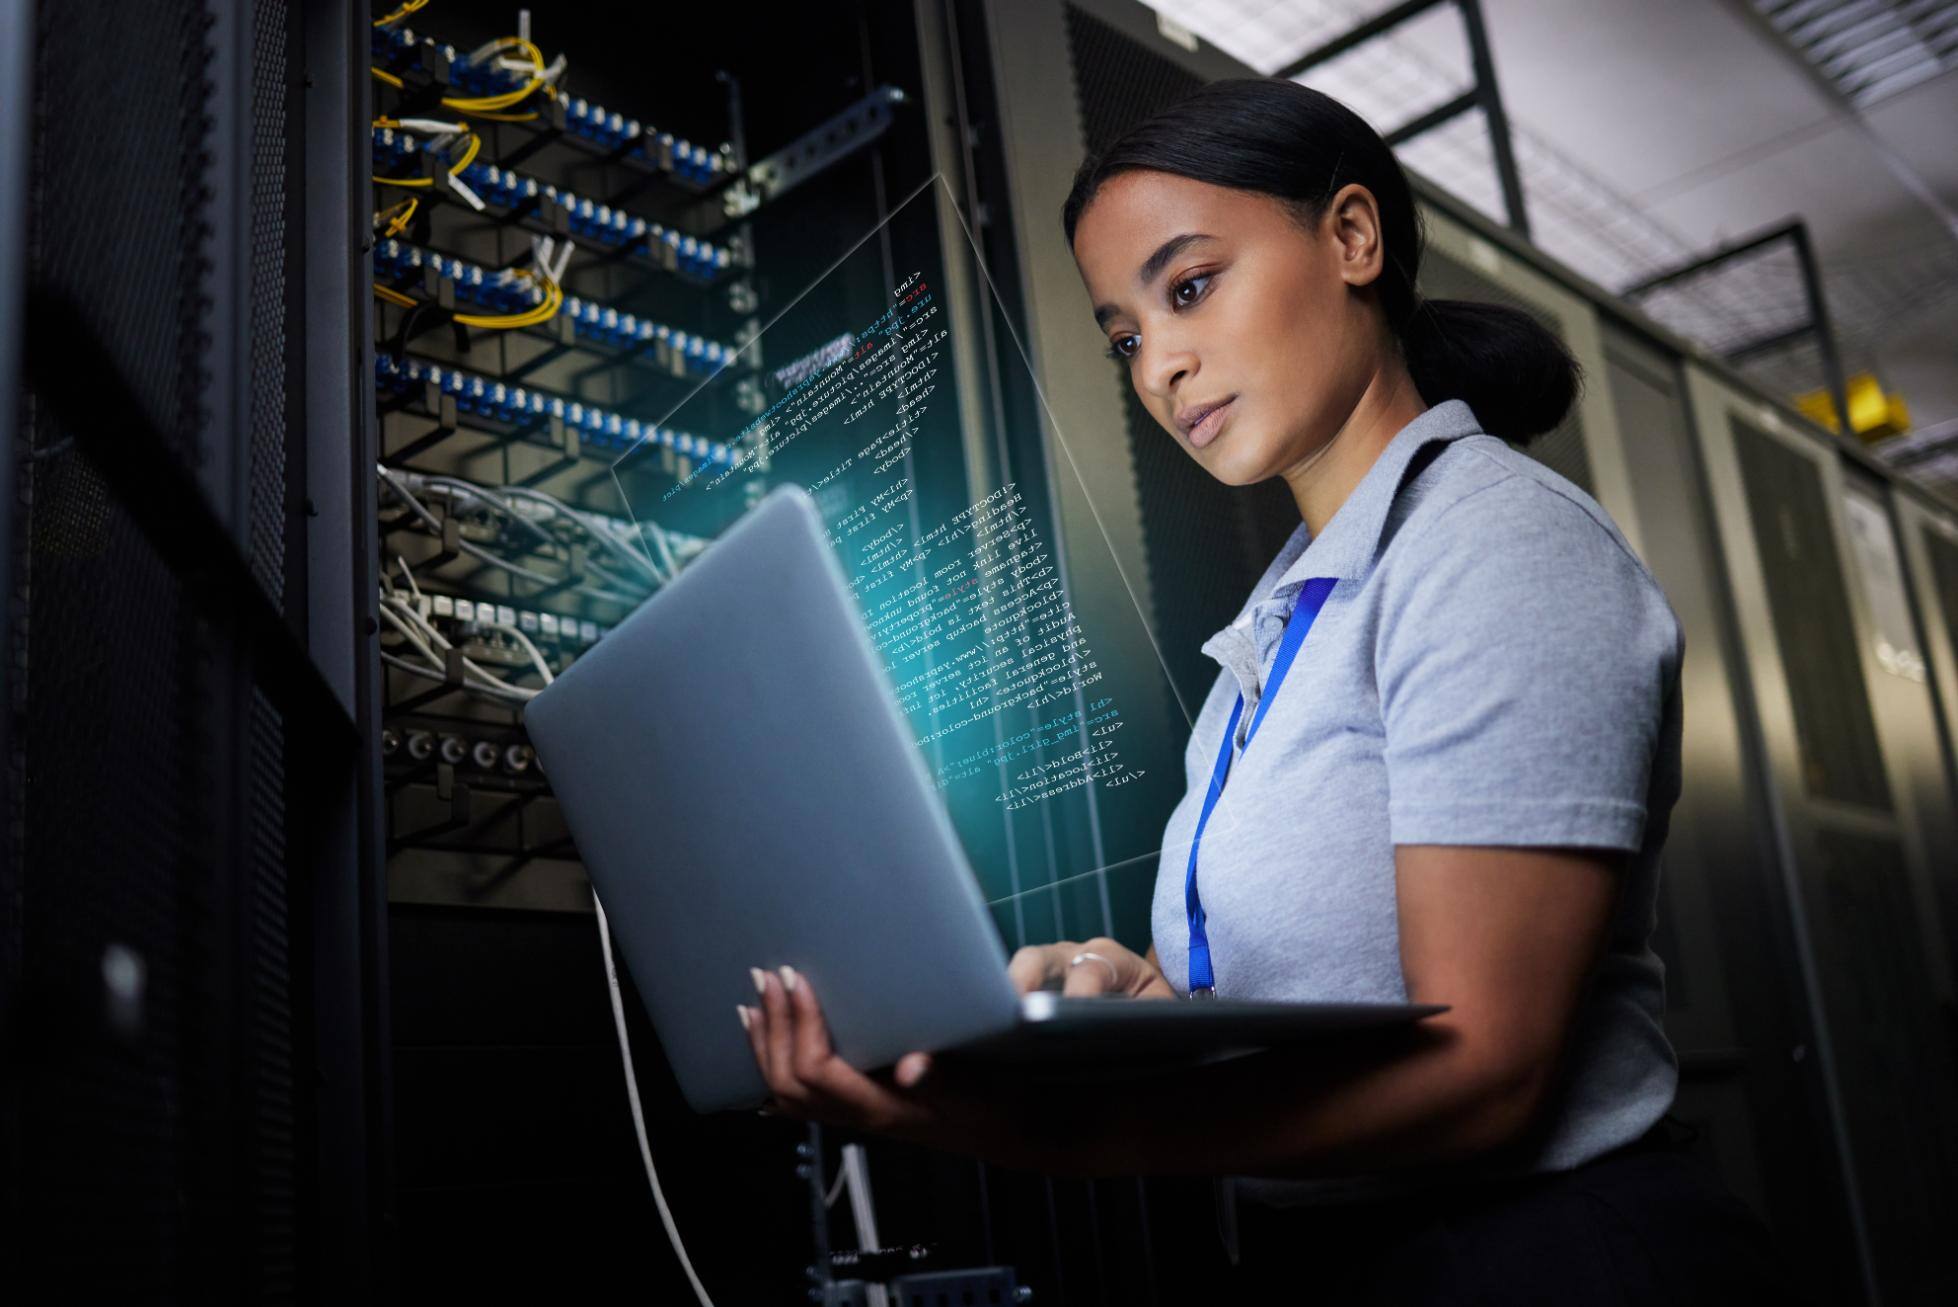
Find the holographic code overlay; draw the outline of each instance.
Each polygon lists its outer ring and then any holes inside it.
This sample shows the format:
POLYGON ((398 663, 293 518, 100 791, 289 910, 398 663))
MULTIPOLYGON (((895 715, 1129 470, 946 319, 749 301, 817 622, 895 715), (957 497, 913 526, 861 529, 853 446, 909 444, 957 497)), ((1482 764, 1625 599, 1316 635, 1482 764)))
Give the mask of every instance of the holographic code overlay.
MULTIPOLYGON (((1059 531, 1056 480, 1093 505, 1013 327, 937 177, 827 267, 738 350, 734 360, 656 421, 613 467, 627 508, 638 523, 712 537, 777 484, 798 483, 814 497, 893 689, 1008 945, 1108 933, 1142 951, 1166 819, 1185 789, 1183 754, 1190 730, 1127 574, 1101 529, 1059 531), (1031 442, 1003 439, 1001 410, 954 368, 962 333, 989 338, 1002 380, 1058 446, 1052 458, 1000 457, 1031 442), (946 273, 955 258, 969 271, 957 296, 946 273), (720 450, 714 457, 691 458, 680 450, 720 450)), ((1232 820, 1223 804, 1211 826, 1232 820)))

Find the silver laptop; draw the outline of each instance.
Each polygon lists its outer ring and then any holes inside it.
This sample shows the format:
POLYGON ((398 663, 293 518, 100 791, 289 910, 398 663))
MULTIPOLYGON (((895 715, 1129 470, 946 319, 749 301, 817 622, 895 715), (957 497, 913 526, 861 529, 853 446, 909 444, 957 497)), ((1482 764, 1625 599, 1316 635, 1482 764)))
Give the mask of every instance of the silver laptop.
POLYGON ((1006 975, 1007 952, 860 615, 814 502, 798 487, 777 488, 528 705, 526 726, 686 1100, 697 1112, 753 1106, 768 1096, 734 1006, 756 1001, 749 968, 791 965, 814 986, 839 1056, 864 1071, 887 1067, 908 1050, 1025 1062, 1029 1073, 1097 1077, 1231 1056, 1304 1038, 1405 1024, 1446 1008, 1432 1005, 1150 1001, 1018 993, 1006 975))

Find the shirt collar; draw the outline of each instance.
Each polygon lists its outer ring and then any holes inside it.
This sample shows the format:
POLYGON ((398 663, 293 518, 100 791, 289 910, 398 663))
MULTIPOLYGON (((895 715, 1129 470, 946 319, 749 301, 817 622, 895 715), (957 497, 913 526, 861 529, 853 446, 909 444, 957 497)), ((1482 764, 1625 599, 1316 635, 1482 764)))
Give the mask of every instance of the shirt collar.
MULTIPOLYGON (((1467 403, 1459 399, 1450 399, 1430 408, 1405 425, 1390 441, 1317 537, 1313 537, 1263 593, 1252 599, 1276 598, 1318 576, 1360 581, 1371 570, 1390 509, 1398 493, 1410 462, 1423 446, 1481 433, 1481 426, 1467 403)), ((1309 537, 1303 524, 1294 532, 1294 541, 1309 537)), ((1289 541, 1286 553, 1297 546, 1289 541)))

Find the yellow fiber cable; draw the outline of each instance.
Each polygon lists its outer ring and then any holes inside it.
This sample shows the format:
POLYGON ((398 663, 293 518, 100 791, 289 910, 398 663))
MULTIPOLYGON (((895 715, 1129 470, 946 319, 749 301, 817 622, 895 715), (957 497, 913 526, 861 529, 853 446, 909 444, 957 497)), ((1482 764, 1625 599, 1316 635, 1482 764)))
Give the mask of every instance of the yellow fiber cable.
POLYGON ((377 67, 370 66, 370 72, 374 78, 398 89, 403 88, 404 84, 401 78, 377 67))
MULTIPOLYGON (((497 330, 517 329, 540 324, 556 316, 564 299, 562 288, 554 282, 543 280, 544 300, 532 309, 515 314, 489 315, 456 313, 451 315, 455 322, 468 326, 497 330)), ((372 288, 376 297, 403 307, 414 307, 420 302, 394 289, 375 283, 372 288)))
POLYGON ((487 52, 492 55, 507 49, 516 49, 530 59, 535 74, 524 85, 514 91, 481 97, 448 97, 441 101, 445 106, 466 112, 497 111, 507 109, 522 101, 545 84, 543 76, 546 65, 540 49, 533 43, 521 37, 511 36, 498 39, 487 52))
POLYGON ((563 291, 556 283, 545 280, 544 285, 544 300, 536 307, 526 312, 508 315, 476 315, 454 314, 454 320, 465 325, 493 329, 513 329, 537 325, 550 320, 556 315, 563 302, 563 291))
MULTIPOLYGON (((453 162, 448 170, 450 176, 457 176, 470 165, 480 151, 482 144, 481 135, 468 130, 468 143, 460 160, 453 162)), ((378 176, 373 178, 374 184, 404 187, 427 187, 433 185, 433 179, 427 177, 413 178, 401 178, 378 176)), ((376 126, 387 126, 389 122, 377 120, 376 126)))
POLYGON ((383 237, 392 237, 404 231, 416 212, 419 204, 419 198, 410 197, 387 207, 375 215, 374 221, 376 226, 387 220, 388 225, 383 233, 383 237))
POLYGON ((430 0, 406 0, 401 6, 384 17, 373 21, 372 26, 379 28, 389 26, 426 7, 430 0))
POLYGON ((457 175, 469 166, 479 152, 482 144, 481 137, 472 131, 469 135, 469 141, 460 160, 454 163, 449 170, 451 175, 457 175))

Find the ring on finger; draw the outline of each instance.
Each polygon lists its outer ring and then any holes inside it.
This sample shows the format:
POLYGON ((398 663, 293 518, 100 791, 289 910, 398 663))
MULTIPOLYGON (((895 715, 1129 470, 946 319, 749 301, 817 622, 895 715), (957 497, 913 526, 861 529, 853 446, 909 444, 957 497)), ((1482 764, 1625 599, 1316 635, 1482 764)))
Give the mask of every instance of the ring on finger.
POLYGON ((1069 970, 1084 961, 1091 959, 1101 963, 1108 969, 1111 987, 1119 987, 1120 983, 1119 972, 1112 961, 1099 953, 1084 950, 1075 954, 1068 964, 1069 970))

